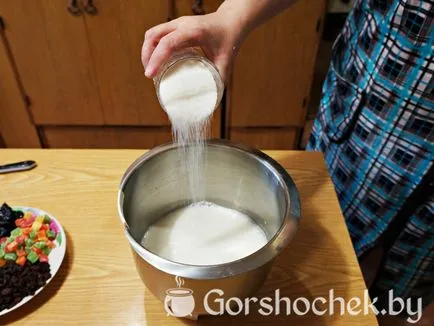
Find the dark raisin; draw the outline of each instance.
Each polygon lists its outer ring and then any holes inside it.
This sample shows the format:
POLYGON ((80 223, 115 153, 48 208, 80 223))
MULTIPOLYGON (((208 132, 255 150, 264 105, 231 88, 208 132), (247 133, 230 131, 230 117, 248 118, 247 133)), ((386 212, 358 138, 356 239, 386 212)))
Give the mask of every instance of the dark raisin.
POLYGON ((23 216, 23 212, 14 212, 11 207, 4 203, 0 208, 0 237, 9 236, 11 231, 15 228, 15 220, 21 216, 23 216))
POLYGON ((42 263, 38 262, 34 264, 27 263, 22 267, 17 265, 13 262, 9 262, 0 269, 0 311, 10 308, 27 296, 32 295, 40 288, 45 285, 47 280, 51 277, 49 265, 48 263, 42 263))

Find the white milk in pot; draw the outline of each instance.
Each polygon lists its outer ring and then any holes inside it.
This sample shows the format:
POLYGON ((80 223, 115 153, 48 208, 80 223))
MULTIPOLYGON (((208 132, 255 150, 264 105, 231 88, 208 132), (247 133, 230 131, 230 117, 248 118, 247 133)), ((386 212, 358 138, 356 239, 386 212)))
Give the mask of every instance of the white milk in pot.
POLYGON ((268 242, 265 232, 248 216, 238 211, 208 202, 198 202, 174 211, 159 220, 146 231, 141 244, 149 250, 168 260, 181 263, 195 265, 213 265, 225 263, 237 260, 247 256, 258 250, 268 242))

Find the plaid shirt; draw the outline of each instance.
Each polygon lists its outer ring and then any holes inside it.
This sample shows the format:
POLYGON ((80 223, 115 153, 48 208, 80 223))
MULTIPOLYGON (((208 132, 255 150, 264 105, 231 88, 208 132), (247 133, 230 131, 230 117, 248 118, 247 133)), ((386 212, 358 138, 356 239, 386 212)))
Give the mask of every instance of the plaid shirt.
POLYGON ((372 292, 378 295, 393 289, 396 296, 415 298, 422 297, 424 306, 428 305, 434 296, 434 191, 433 187, 434 129, 434 0, 358 0, 355 5, 334 45, 332 60, 323 88, 323 96, 307 150, 321 150, 324 154, 358 258, 380 243, 387 248, 387 252, 372 292))

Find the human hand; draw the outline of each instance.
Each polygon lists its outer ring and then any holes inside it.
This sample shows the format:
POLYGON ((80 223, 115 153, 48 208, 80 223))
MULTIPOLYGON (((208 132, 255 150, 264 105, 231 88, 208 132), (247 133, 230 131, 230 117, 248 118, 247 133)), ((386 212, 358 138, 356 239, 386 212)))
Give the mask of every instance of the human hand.
POLYGON ((219 12, 213 13, 201 16, 189 16, 181 17, 172 21, 158 25, 150 29, 146 32, 141 55, 146 77, 152 78, 156 75, 159 68, 175 51, 181 50, 190 47, 200 47, 208 59, 214 63, 223 79, 225 81, 232 67, 233 61, 241 40, 241 29, 236 27, 236 23, 222 16, 219 12))

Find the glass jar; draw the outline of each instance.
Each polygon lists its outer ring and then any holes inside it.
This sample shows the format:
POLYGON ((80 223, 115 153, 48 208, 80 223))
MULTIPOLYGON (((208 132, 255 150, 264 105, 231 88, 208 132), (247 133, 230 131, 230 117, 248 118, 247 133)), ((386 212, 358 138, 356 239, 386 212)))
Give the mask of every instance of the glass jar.
POLYGON ((157 74, 154 78, 154 83, 156 90, 158 100, 164 111, 165 109, 162 100, 160 96, 160 83, 164 77, 167 72, 176 65, 181 62, 185 60, 196 60, 201 62, 208 68, 212 75, 216 84, 217 94, 217 99, 214 110, 219 106, 223 96, 225 86, 222 78, 216 66, 208 59, 203 55, 201 51, 194 48, 189 48, 179 51, 174 54, 162 65, 157 74))

